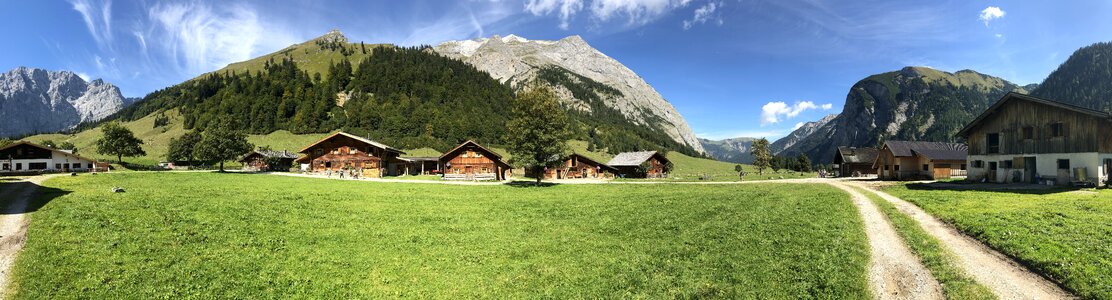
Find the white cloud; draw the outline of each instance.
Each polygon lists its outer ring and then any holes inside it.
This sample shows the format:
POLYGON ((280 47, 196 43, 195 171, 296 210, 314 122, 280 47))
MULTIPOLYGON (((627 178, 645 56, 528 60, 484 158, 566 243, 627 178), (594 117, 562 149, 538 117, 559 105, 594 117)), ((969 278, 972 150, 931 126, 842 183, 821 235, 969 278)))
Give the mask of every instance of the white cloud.
POLYGON ((990 21, 1002 18, 1006 15, 1006 12, 1001 9, 1000 7, 990 6, 981 11, 979 18, 987 26, 990 21))
POLYGON ((72 0, 71 3, 73 9, 80 13, 87 28, 95 41, 100 45, 110 45, 113 39, 111 5, 112 7, 112 1, 105 1, 102 3, 98 3, 87 0, 72 0))
POLYGON ((560 18, 560 28, 568 29, 571 20, 582 11, 587 10, 591 17, 597 21, 606 22, 619 17, 625 17, 627 25, 634 26, 643 25, 655 20, 662 15, 674 9, 687 6, 693 0, 527 0, 525 4, 526 11, 536 16, 555 14, 560 18))
POLYGON ((686 30, 697 24, 702 24, 713 19, 720 25, 722 24, 722 20, 720 16, 716 15, 716 11, 722 7, 724 3, 720 1, 716 2, 712 1, 698 8, 694 11, 694 15, 692 19, 683 21, 683 28, 686 30))
POLYGON ((822 104, 821 107, 822 110, 829 110, 833 108, 833 105, 830 103, 826 103, 828 104, 822 104))
POLYGON ((249 59, 258 47, 262 36, 263 29, 254 10, 237 5, 225 5, 226 9, 218 10, 201 3, 160 3, 149 9, 148 13, 154 29, 147 38, 140 38, 140 44, 146 45, 150 42, 157 41, 157 45, 171 57, 179 69, 189 74, 197 74, 218 69, 230 63, 249 59))
POLYGON ((798 129, 805 125, 805 122, 799 122, 795 124, 792 129, 793 131, 798 129))
POLYGON ((86 73, 82 72, 75 72, 76 75, 81 78, 85 81, 90 81, 91 77, 86 73))
MULTIPOLYGON (((761 126, 764 126, 777 123, 794 117, 807 110, 817 109, 821 107, 810 101, 797 102, 790 106, 784 102, 780 101, 775 102, 769 102, 762 107, 762 111, 760 117, 760 122, 761 126)), ((832 104, 822 104, 822 109, 829 109, 828 107, 832 108, 832 104)))

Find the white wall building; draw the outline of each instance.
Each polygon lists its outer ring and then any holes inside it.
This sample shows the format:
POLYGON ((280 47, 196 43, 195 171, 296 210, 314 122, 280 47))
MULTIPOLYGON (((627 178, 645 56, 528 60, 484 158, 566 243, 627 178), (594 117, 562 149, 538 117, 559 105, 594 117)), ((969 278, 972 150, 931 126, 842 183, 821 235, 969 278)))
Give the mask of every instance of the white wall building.
POLYGON ((54 149, 24 141, 20 141, 0 148, 0 173, 47 172, 79 172, 92 171, 96 164, 95 160, 80 156, 69 151, 54 149))

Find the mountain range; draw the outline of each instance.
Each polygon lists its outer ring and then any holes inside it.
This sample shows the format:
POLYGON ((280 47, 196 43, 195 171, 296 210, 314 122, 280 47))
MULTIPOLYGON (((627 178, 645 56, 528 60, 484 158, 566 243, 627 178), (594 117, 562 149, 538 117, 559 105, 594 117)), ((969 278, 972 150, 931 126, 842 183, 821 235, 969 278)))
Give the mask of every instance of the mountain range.
MULTIPOLYGON (((955 134, 961 128, 1005 94, 1013 91, 1097 110, 1112 111, 1112 43, 1097 43, 1078 50, 1041 83, 1020 86, 1003 79, 969 70, 964 70, 951 73, 924 67, 907 67, 900 70, 873 75, 860 80, 850 88, 842 112, 805 125, 773 143, 770 148, 775 154, 789 156, 805 153, 816 163, 831 163, 833 151, 839 146, 876 147, 888 140, 963 142, 955 134)), ((722 160, 740 157, 737 153, 718 155, 722 151, 710 150, 712 157, 722 160)), ((704 145, 721 143, 717 141, 704 141, 704 145)))
POLYGON ((25 67, 18 67, 0 75, 0 137, 17 137, 37 133, 65 131, 75 128, 80 123, 100 120, 118 111, 135 100, 123 97, 117 87, 98 79, 88 82, 71 71, 54 71, 25 67))

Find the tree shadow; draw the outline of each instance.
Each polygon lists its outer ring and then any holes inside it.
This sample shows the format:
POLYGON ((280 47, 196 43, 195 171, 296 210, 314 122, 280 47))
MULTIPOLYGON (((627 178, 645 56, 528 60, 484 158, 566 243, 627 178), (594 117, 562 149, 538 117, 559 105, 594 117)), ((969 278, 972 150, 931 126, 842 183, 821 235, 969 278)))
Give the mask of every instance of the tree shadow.
POLYGON ((538 185, 536 181, 512 181, 505 184, 511 187, 522 188, 540 188, 551 187, 560 185, 561 184, 549 182, 542 182, 538 185))
POLYGON ((1083 188, 1075 187, 1051 186, 1044 185, 1013 183, 1009 184, 989 183, 957 182, 935 182, 931 183, 910 183, 905 185, 908 190, 927 190, 950 191, 975 191, 1001 193, 1006 193, 1032 195, 1044 195, 1079 190, 1083 188))
POLYGON ((33 212, 37 211, 53 200, 71 193, 71 191, 63 190, 55 188, 41 186, 28 181, 19 181, 17 182, 0 182, 0 194, 4 195, 3 199, 0 199, 0 215, 19 214, 33 212), (30 195, 24 203, 20 196, 30 191, 30 195))

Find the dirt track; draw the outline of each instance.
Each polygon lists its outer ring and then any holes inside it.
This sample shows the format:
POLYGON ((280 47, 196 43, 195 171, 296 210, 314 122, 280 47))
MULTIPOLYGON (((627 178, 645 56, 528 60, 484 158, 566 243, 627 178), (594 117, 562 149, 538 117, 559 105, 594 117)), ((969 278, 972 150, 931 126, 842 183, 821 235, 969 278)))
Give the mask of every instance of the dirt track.
MULTIPOLYGON (((961 269, 994 292, 1001 299, 1069 299, 1074 297, 1046 279, 1030 271, 1004 255, 961 233, 951 226, 942 222, 911 203, 880 191, 868 189, 896 206, 898 210, 912 218, 933 237, 939 240, 946 249, 957 257, 961 269)), ((866 184, 847 181, 845 184, 868 188, 866 184)))
POLYGON ((0 248, 0 292, 6 291, 8 281, 16 256, 23 246, 26 239, 26 233, 30 222, 26 217, 26 209, 30 200, 34 195, 40 184, 50 176, 36 176, 5 184, 0 193, 0 199, 6 199, 7 206, 0 209, 0 248))

